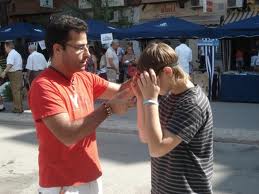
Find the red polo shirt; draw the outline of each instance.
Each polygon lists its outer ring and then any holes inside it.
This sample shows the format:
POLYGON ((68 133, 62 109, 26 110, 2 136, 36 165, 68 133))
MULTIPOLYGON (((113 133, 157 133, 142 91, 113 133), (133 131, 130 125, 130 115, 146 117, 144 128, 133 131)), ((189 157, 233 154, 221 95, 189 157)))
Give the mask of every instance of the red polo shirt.
POLYGON ((68 147, 59 141, 46 126, 42 120, 44 118, 53 115, 65 112, 69 114, 71 121, 76 120, 84 117, 94 110, 94 100, 104 92, 108 85, 107 81, 93 74, 83 71, 74 74, 70 81, 59 73, 52 69, 48 68, 34 81, 30 90, 28 98, 30 107, 32 112, 35 123, 39 145, 39 155, 38 159, 39 165, 39 169, 40 187, 46 187, 65 186, 76 185, 82 183, 86 183, 97 179, 102 174, 98 154, 96 142, 96 133, 94 132, 81 140, 75 144, 68 147))

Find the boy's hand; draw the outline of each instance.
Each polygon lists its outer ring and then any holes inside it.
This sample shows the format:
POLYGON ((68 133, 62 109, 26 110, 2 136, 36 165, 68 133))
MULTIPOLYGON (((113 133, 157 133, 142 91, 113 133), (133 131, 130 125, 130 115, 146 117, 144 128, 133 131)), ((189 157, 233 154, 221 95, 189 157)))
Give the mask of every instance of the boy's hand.
POLYGON ((143 99, 143 96, 137 82, 138 78, 139 80, 140 78, 136 76, 134 76, 132 82, 131 83, 131 87, 134 94, 137 98, 138 99, 143 99))
POLYGON ((160 87, 158 85, 157 78, 155 73, 153 69, 151 69, 150 68, 149 73, 145 71, 140 75, 140 78, 137 82, 140 89, 142 93, 144 99, 148 99, 157 100, 160 91, 160 87))

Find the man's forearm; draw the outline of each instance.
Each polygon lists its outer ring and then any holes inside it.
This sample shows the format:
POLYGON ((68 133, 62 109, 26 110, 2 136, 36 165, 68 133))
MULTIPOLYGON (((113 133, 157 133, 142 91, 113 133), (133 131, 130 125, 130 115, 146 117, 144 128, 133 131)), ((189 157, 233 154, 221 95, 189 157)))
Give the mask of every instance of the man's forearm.
POLYGON ((5 70, 3 71, 7 73, 7 71, 8 73, 11 68, 13 66, 11 64, 7 64, 5 70))
POLYGON ((74 144, 86 136, 92 133, 107 117, 107 112, 103 104, 101 106, 91 113, 85 117, 84 118, 73 121, 66 123, 64 121, 63 126, 57 126, 56 130, 52 127, 55 131, 56 136, 60 138, 60 139, 64 144, 69 145, 74 144), (60 131, 59 127, 64 129, 60 131))

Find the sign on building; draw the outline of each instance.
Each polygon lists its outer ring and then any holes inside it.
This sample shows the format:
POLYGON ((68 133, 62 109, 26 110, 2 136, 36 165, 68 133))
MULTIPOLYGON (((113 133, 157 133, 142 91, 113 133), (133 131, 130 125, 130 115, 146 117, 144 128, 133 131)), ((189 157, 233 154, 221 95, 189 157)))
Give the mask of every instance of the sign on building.
POLYGON ((78 5, 80 10, 81 9, 88 9, 92 8, 92 4, 88 1, 90 0, 79 0, 78 5))
POLYGON ((108 33, 104 34, 101 34, 101 43, 103 44, 107 44, 107 45, 111 43, 113 41, 113 37, 112 33, 108 33))
POLYGON ((53 0, 40 0, 40 7, 54 8, 53 7, 53 0))
POLYGON ((108 7, 113 7, 122 6, 126 5, 124 4, 124 0, 102 0, 102 7, 106 7, 104 6, 108 5, 108 7))
POLYGON ((140 2, 144 4, 145 3, 157 3, 168 2, 172 1, 170 2, 175 2, 178 0, 143 0, 140 2))
POLYGON ((198 46, 219 46, 219 40, 217 39, 199 39, 197 43, 198 46))

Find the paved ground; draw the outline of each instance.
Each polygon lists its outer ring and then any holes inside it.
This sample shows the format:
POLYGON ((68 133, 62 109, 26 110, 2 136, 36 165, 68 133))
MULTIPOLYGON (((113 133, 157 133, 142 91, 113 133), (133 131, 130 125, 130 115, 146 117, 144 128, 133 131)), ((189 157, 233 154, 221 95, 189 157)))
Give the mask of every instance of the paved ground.
MULTIPOLYGON (((105 194, 146 194, 150 193, 150 164, 146 146, 140 143, 136 135, 132 134, 124 134, 99 132, 97 135, 100 155, 103 168, 103 182, 105 194)), ((0 147, 4 149, 0 149, 0 194, 35 194, 37 187, 37 144, 33 127, 27 126, 22 126, 2 124, 0 128, 0 147)), ((258 159, 259 151, 259 147, 255 145, 251 145, 224 143, 215 143, 215 167, 215 174, 213 180, 214 194, 258 194, 259 166, 258 159)))
MULTIPOLYGON (((211 102, 214 118, 214 137, 215 141, 224 142, 240 143, 259 144, 259 121, 258 117, 259 113, 259 104, 237 103, 233 103, 211 102)), ((101 131, 109 131, 121 133, 137 133, 136 126, 136 109, 131 109, 128 113, 123 116, 116 116, 114 115, 103 122, 99 129, 101 131)), ((10 113, 11 107, 11 103, 6 103, 7 107, 7 111, 0 113, 0 123, 14 123, 18 124, 22 123, 29 126, 33 126, 32 116, 30 111, 26 110, 24 114, 16 114, 10 113)), ((26 102, 24 107, 27 107, 26 102)))
MULTIPOLYGON (((213 181, 214 190, 216 194, 258 194, 259 166, 257 157, 259 154, 259 104, 226 103, 212 102, 212 107, 214 118, 214 124, 215 150, 215 175, 213 181)), ((144 194, 149 193, 150 185, 150 172, 149 159, 145 145, 140 144, 136 135, 136 112, 133 108, 125 115, 120 117, 114 116, 107 119, 98 129, 98 134, 100 154, 104 170, 103 181, 105 190, 105 194, 144 194)), ((31 114, 28 110, 22 114, 14 114, 10 113, 11 105, 7 103, 7 111, 0 114, 0 189, 0 194, 30 194, 35 193, 37 186, 37 144, 35 136, 31 114)))

